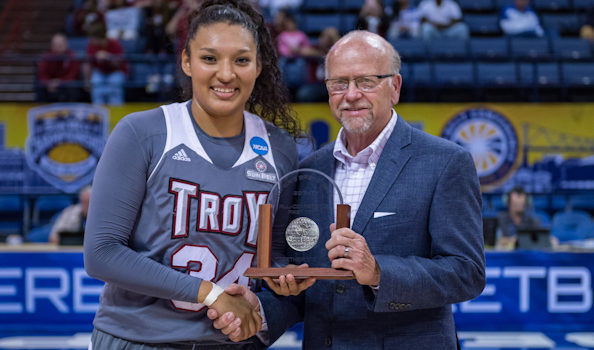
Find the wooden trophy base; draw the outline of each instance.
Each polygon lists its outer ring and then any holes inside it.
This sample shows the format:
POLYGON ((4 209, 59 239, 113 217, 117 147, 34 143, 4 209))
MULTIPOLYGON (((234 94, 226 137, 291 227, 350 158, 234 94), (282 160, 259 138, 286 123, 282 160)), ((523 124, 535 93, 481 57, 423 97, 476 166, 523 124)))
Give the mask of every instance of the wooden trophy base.
POLYGON ((308 268, 287 267, 283 268, 248 268, 243 275, 252 278, 261 279, 265 277, 269 277, 275 279, 282 275, 292 274, 297 279, 306 279, 312 277, 318 279, 328 279, 339 280, 353 279, 355 278, 352 271, 332 268, 308 268))
MULTIPOLYGON (((292 274, 297 279, 305 279, 311 277, 318 279, 355 279, 354 275, 352 271, 332 268, 320 268, 314 267, 302 268, 292 267, 276 268, 270 267, 270 262, 272 219, 272 208, 270 204, 261 204, 259 207, 257 253, 257 267, 248 268, 244 273, 244 276, 251 278, 261 279, 265 277, 276 278, 282 275, 292 274)), ((350 205, 340 204, 337 207, 337 228, 350 227, 350 205)))

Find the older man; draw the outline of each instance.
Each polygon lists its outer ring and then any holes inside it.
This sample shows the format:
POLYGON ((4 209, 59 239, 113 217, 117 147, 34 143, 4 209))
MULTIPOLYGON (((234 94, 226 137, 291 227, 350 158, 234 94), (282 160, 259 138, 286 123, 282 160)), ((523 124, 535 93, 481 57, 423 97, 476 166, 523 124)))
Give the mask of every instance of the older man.
MULTIPOLYGON (((481 293, 485 282, 485 268, 481 222, 481 199, 478 180, 472 157, 461 147, 413 128, 392 108, 398 103, 401 89, 400 58, 392 46, 377 34, 357 30, 346 35, 335 44, 327 56, 327 86, 332 114, 342 126, 336 141, 322 148, 302 163, 302 167, 317 169, 334 178, 351 209, 352 229, 334 229, 334 203, 326 198, 304 198, 307 202, 320 204, 319 217, 312 218, 321 225, 320 239, 325 245, 319 244, 310 251, 295 254, 297 260, 310 261, 326 260, 328 266, 354 271, 355 280, 319 280, 311 288, 309 282, 298 283, 290 274, 270 286, 280 294, 295 294, 307 289, 295 297, 282 297, 266 291, 258 293, 267 322, 269 340, 273 342, 289 327, 299 321, 304 320, 303 349, 456 349, 456 333, 450 305, 474 298, 481 293)), ((233 337, 235 329, 227 313, 214 324, 233 337)))
POLYGON ((91 185, 82 188, 79 192, 79 203, 71 205, 63 209, 52 226, 49 236, 49 242, 55 244, 59 244, 61 232, 76 232, 83 233, 88 212, 91 194, 91 185))
POLYGON ((75 52, 69 48, 67 37, 61 33, 57 33, 52 36, 50 51, 43 54, 41 58, 37 70, 39 84, 37 85, 38 101, 43 102, 73 102, 78 100, 80 88, 77 86, 77 82, 80 78, 80 63, 76 56, 75 52))

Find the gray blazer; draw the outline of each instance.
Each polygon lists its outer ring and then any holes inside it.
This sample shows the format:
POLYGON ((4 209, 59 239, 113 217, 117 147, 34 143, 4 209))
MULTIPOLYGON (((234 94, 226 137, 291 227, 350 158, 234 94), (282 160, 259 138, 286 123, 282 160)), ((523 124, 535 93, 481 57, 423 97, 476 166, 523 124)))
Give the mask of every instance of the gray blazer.
MULTIPOLYGON (((259 293, 267 320, 271 342, 275 341, 287 328, 300 321, 304 321, 303 349, 428 349, 456 349, 455 328, 451 305, 474 298, 482 292, 485 284, 485 265, 482 230, 480 185, 471 155, 458 145, 415 129, 399 117, 394 130, 387 143, 378 162, 375 172, 353 222, 352 229, 364 236, 381 269, 381 283, 377 292, 352 280, 320 280, 298 297, 279 297, 267 291, 259 293), (375 212, 394 213, 374 218, 375 212)), ((304 253, 293 253, 297 262, 307 262, 313 267, 325 267, 330 265, 324 245, 330 236, 329 227, 334 219, 332 198, 308 198, 304 200, 320 203, 319 217, 313 218, 320 226, 320 240, 314 248, 304 253)), ((302 163, 301 167, 318 169, 333 178, 336 162, 332 155, 333 142, 316 152, 302 163)))

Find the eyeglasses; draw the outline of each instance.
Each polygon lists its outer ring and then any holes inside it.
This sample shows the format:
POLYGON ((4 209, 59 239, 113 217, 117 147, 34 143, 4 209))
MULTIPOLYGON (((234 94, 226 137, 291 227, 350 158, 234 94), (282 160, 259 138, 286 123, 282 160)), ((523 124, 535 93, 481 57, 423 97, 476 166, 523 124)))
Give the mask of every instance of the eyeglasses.
POLYGON ((363 92, 369 92, 376 88, 380 83, 382 79, 395 76, 394 72, 392 74, 376 75, 370 75, 357 77, 353 79, 342 78, 332 79, 326 79, 325 82, 327 89, 330 94, 342 94, 346 92, 349 87, 350 81, 354 81, 356 88, 363 92))

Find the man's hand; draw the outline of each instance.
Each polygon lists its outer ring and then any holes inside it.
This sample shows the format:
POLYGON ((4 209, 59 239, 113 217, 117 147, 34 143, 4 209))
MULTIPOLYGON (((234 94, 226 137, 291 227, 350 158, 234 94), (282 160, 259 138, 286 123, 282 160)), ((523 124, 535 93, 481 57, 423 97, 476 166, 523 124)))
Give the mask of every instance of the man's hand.
POLYGON ((230 339, 235 342, 244 340, 256 334, 262 327, 262 319, 260 315, 259 302, 256 296, 244 286, 240 286, 235 283, 225 289, 225 293, 221 294, 215 302, 209 308, 207 315, 210 319, 217 319, 213 324, 215 328, 220 329, 222 333, 228 335, 230 339), (220 319, 218 315, 224 315, 220 319))
POLYGON ((359 284, 363 285, 378 286, 380 282, 380 270, 374 257, 371 253, 364 237, 348 228, 343 228, 336 230, 336 224, 330 225, 331 237, 326 243, 326 247, 328 250, 328 256, 332 263, 332 268, 340 268, 352 271, 359 284))
MULTIPOLYGON (((298 295, 303 291, 310 287, 315 283, 316 279, 314 278, 309 278, 301 280, 297 280, 291 273, 286 275, 282 275, 277 279, 272 279, 266 276, 264 279, 268 284, 268 285, 276 294, 285 296, 294 295, 298 295)), ((307 264, 303 264, 298 266, 292 265, 294 264, 290 264, 285 267, 307 268, 309 266, 307 264)))
POLYGON ((207 312, 208 319, 214 320, 213 324, 215 328, 220 330, 223 334, 228 335, 230 340, 237 342, 248 338, 256 334, 262 327, 262 319, 260 315, 260 306, 257 296, 246 287, 235 284, 232 284, 225 289, 225 293, 221 294, 215 303, 213 303, 207 312), (231 298, 232 302, 237 302, 239 307, 236 309, 232 308, 228 309, 223 306, 219 302, 227 303, 227 298, 231 298))

